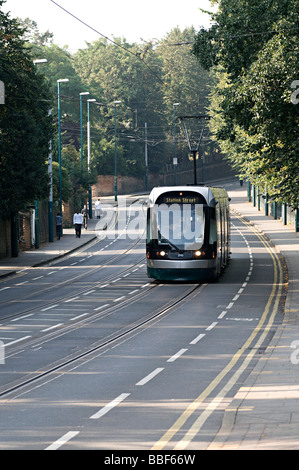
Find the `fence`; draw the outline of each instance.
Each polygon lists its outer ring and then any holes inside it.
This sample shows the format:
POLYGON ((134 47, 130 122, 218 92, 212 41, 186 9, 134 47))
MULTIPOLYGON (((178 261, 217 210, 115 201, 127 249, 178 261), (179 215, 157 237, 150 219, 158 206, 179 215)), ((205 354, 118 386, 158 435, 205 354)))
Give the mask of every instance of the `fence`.
POLYGON ((292 228, 295 232, 299 233, 299 209, 297 208, 294 209, 286 204, 278 204, 277 202, 269 200, 267 192, 261 190, 258 186, 250 185, 250 183, 247 183, 248 197, 250 202, 260 211, 264 211, 266 216, 272 216, 274 219, 281 220, 283 224, 288 226, 292 228))

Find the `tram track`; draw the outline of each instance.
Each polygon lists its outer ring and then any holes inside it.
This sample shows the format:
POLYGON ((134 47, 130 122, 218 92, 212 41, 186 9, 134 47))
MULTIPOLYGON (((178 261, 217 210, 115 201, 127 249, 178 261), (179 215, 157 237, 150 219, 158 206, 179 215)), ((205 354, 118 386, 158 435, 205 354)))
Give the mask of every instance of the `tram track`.
MULTIPOLYGON (((91 359, 93 355, 97 355, 105 350, 114 346, 119 342, 123 342, 130 337, 137 334, 164 316, 169 314, 175 309, 182 306, 195 296, 199 294, 207 284, 199 284, 195 285, 188 285, 187 292, 169 301, 163 306, 153 311, 149 314, 109 335, 92 344, 85 349, 64 357, 48 365, 41 370, 28 373, 26 377, 10 383, 0 389, 0 398, 11 398, 11 394, 16 393, 25 392, 25 387, 37 385, 40 381, 45 380, 49 381, 51 377, 60 372, 67 373, 63 369, 68 367, 77 365, 82 360, 91 359)), ((27 342, 21 346, 15 347, 10 353, 10 355, 15 354, 19 351, 29 348, 37 347, 46 342, 53 340, 85 325, 105 318, 126 305, 127 306, 146 296, 149 290, 162 286, 164 284, 153 283, 150 288, 120 305, 116 305, 105 310, 100 313, 85 319, 75 324, 66 326, 59 330, 46 335, 42 338, 37 338, 27 342)))
MULTIPOLYGON (((104 263, 93 268, 90 268, 85 272, 76 275, 59 283, 59 288, 68 286, 93 274, 101 271, 117 262, 122 258, 138 247, 141 243, 143 241, 144 233, 126 249, 120 254, 112 256, 104 263)), ((50 307, 58 302, 65 302, 73 297, 73 293, 55 299, 52 301, 46 302, 36 307, 23 310, 15 314, 7 316, 1 317, 1 322, 12 320, 24 315, 36 312, 42 309, 50 307)), ((120 276, 123 276, 133 268, 139 265, 144 259, 143 255, 142 257, 129 267, 109 277, 105 278, 105 280, 91 283, 87 287, 76 292, 77 295, 81 295, 95 288, 99 288, 103 285, 112 282, 120 276)), ((39 287, 39 289, 24 295, 20 298, 16 302, 25 301, 37 294, 39 295, 57 290, 57 286, 54 282, 52 285, 44 288, 39 287)), ((97 242, 92 241, 92 242, 84 247, 84 251, 87 250, 97 242)), ((2 301, 0 305, 7 305, 8 301, 2 301)), ((52 262, 49 262, 48 266, 52 266, 52 262)), ((15 304, 15 300, 9 302, 15 304)), ((82 253, 82 248, 78 250, 82 253)))
MULTIPOLYGON (((24 315, 30 314, 52 306, 58 303, 65 302, 71 299, 74 295, 73 293, 67 295, 56 298, 52 301, 47 302, 40 305, 36 307, 30 308, 8 316, 1 317, 1 322, 10 321, 24 315)), ((123 276, 137 266, 143 261, 145 260, 144 255, 135 263, 130 266, 130 267, 111 276, 102 281, 98 281, 90 284, 86 287, 82 289, 76 291, 76 295, 83 295, 92 289, 101 288, 102 286, 112 282, 121 276, 123 276)), ((111 258, 107 263, 103 264, 100 268, 98 267, 94 270, 83 273, 80 275, 76 276, 70 280, 62 281, 59 285, 59 287, 64 287, 67 285, 71 285, 73 282, 83 278, 95 272, 105 268, 111 264, 127 254, 133 248, 131 247, 127 252, 117 257, 111 258)), ((42 290, 39 290, 38 293, 50 292, 53 290, 57 289, 57 286, 53 286, 42 290)), ((18 302, 23 301, 27 299, 32 296, 32 292, 29 296, 24 296, 20 299, 18 299, 18 302)), ((12 303, 16 303, 14 300, 12 303)))

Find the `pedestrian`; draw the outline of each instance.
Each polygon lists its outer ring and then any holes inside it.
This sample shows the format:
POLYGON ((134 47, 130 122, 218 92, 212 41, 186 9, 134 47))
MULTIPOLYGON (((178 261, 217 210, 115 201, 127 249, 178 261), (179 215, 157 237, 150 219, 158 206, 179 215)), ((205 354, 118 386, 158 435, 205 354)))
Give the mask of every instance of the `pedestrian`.
POLYGON ((85 205, 83 210, 82 211, 83 219, 83 223, 85 230, 87 230, 88 224, 88 210, 86 205, 85 205))
POLYGON ((56 232, 57 238, 59 241, 62 235, 62 230, 63 220, 61 215, 60 212, 59 212, 56 217, 56 232))
POLYGON ((81 236, 81 231, 83 223, 83 218, 82 214, 77 211, 76 212, 73 217, 73 223, 75 227, 76 237, 76 238, 80 238, 81 236))
POLYGON ((95 212, 96 218, 100 219, 101 217, 101 202, 99 197, 98 199, 95 203, 95 212))

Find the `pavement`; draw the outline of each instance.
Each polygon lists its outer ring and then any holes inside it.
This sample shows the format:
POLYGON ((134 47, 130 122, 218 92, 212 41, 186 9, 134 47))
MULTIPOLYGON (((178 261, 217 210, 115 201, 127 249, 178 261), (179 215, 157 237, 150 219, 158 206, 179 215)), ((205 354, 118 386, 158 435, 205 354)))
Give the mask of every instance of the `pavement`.
MULTIPOLYGON (((104 232, 106 228, 106 224, 110 222, 113 210, 110 210, 107 216, 99 220, 94 216, 94 210, 93 213, 93 219, 89 220, 88 223, 87 230, 82 228, 81 237, 76 239, 75 228, 63 228, 63 237, 58 241, 56 237, 56 233, 54 233, 54 242, 41 244, 39 249, 32 248, 32 249, 20 252, 18 258, 8 258, 0 259, 0 279, 15 274, 19 271, 33 267, 37 267, 42 266, 52 261, 58 260, 70 254, 78 249, 78 248, 83 247, 98 237, 104 236, 104 232)), ((113 197, 102 199, 103 209, 109 205, 112 209, 114 204, 113 197)))
POLYGON ((283 257, 286 263, 288 271, 288 289, 283 322, 277 331, 265 353, 260 359, 248 378, 226 409, 222 427, 208 450, 299 450, 299 444, 299 238, 297 234, 279 221, 265 215, 247 202, 247 191, 243 189, 230 192, 232 209, 253 223, 255 227, 269 238, 283 257))
MULTIPOLYGON (((299 449, 299 236, 288 227, 259 211, 248 202, 246 189, 238 188, 230 191, 232 209, 254 224, 256 228, 269 238, 283 257, 287 265, 289 282, 283 323, 281 324, 267 349, 255 367, 226 410, 222 426, 208 450, 284 450, 299 449)), ((74 229, 64 229, 63 239, 42 245, 39 250, 30 250, 20 253, 19 257, 14 259, 10 258, 0 260, 0 278, 14 273, 20 270, 41 265, 64 256, 95 239, 97 235, 104 227, 98 226, 98 219, 89 220, 88 230, 82 230, 82 235, 80 239, 76 238, 74 229)), ((112 203, 111 199, 106 201, 112 203)))

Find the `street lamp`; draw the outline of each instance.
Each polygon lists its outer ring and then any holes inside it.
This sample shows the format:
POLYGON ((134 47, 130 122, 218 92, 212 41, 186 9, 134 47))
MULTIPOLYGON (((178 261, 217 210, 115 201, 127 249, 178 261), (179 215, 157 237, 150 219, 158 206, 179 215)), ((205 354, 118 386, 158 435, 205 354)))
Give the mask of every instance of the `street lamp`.
POLYGON ((62 217, 62 175, 61 154, 61 115, 60 94, 60 87, 61 83, 68 83, 70 79, 59 79, 61 80, 57 80, 58 88, 58 116, 59 136, 59 193, 60 201, 59 203, 60 213, 62 217))
POLYGON ((174 103, 173 106, 174 111, 174 115, 173 119, 174 119, 173 123, 174 129, 174 151, 173 164, 175 168, 175 185, 177 185, 177 165, 176 148, 176 111, 176 107, 180 105, 182 103, 174 103))
POLYGON ((81 93, 80 94, 80 121, 81 139, 81 180, 83 176, 83 107, 82 102, 83 96, 86 96, 91 94, 88 92, 83 92, 81 93))
MULTIPOLYGON (((39 230, 40 232, 39 219, 39 204, 37 199, 35 199, 35 222, 34 220, 35 228, 35 248, 38 249, 39 249, 40 245, 39 230)), ((33 61, 33 63, 37 71, 37 68, 38 64, 48 63, 47 62, 49 61, 46 59, 37 59, 33 61)))
POLYGON ((117 194, 117 127, 116 112, 117 104, 121 104, 123 102, 121 101, 115 101, 114 104, 114 109, 115 131, 115 201, 117 202, 118 199, 117 194))
MULTIPOLYGON (((87 101, 88 117, 87 128, 87 133, 88 153, 88 171, 90 174, 91 154, 91 146, 90 127, 90 103, 92 102, 96 102, 96 99, 90 99, 88 100, 87 101)), ((89 218, 92 219, 92 192, 90 184, 89 187, 89 218)))

